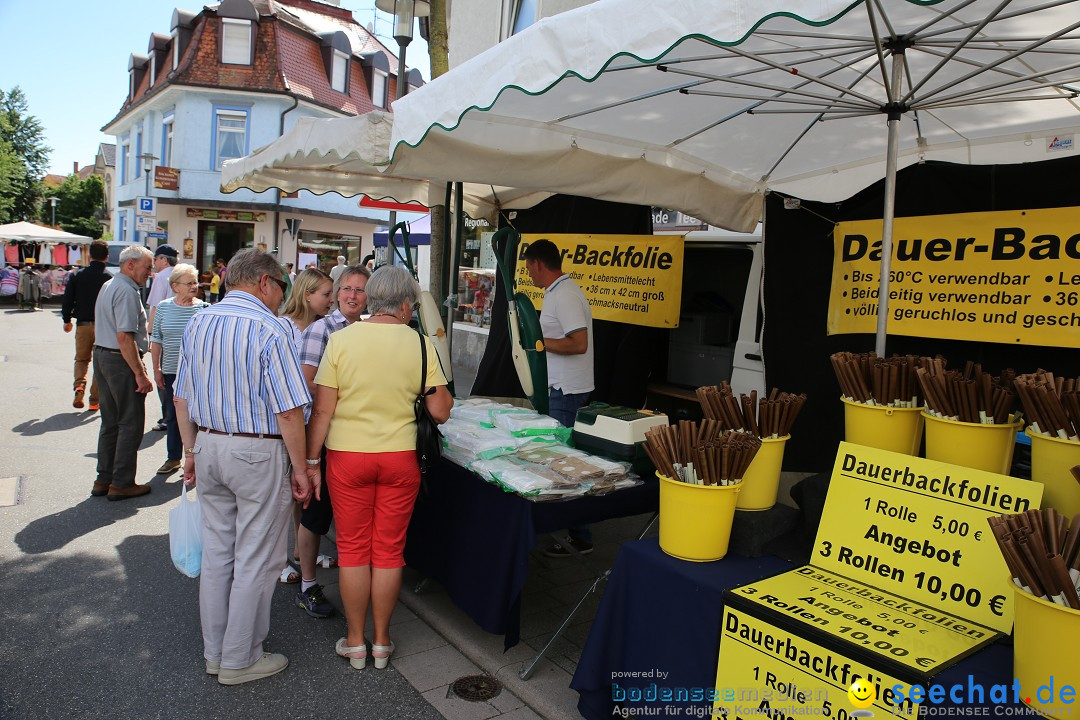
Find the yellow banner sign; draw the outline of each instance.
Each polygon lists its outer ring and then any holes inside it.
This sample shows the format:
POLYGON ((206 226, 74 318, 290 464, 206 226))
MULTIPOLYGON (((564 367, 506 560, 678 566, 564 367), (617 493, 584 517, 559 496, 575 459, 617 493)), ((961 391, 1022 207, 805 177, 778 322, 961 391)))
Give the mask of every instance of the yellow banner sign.
MULTIPOLYGON (((990 212, 897 218, 894 223, 887 326, 887 333, 922 337, 1080 348, 1080 214, 1080 207, 990 212)), ((882 221, 839 222, 834 231, 834 256, 828 322, 828 334, 873 333, 877 324, 882 221)))
POLYGON ((840 444, 812 557, 813 565, 916 601, 930 603, 945 614, 953 615, 1008 633, 1013 621, 1013 591, 1006 565, 987 524, 987 517, 1039 508, 1043 484, 844 442, 840 444))
POLYGON ((645 326, 673 328, 679 324, 683 270, 683 241, 679 236, 647 235, 537 235, 523 235, 519 249, 516 271, 518 290, 526 294, 538 310, 542 308, 543 291, 532 284, 525 266, 523 254, 530 242, 541 239, 551 240, 561 251, 563 260, 562 268, 581 288, 589 302, 594 319, 620 322, 645 326))
POLYGON ((847 720, 855 709, 865 710, 872 707, 876 716, 887 715, 908 718, 916 717, 917 707, 906 694, 901 700, 892 689, 898 684, 906 690, 908 684, 802 637, 794 635, 742 611, 725 606, 716 681, 717 698, 714 703, 713 717, 731 717, 796 718, 807 716, 838 720, 847 720), (859 679, 869 684, 855 686, 858 705, 853 704, 849 691, 859 679))
POLYGON ((813 566, 804 567, 735 589, 732 593, 757 606, 765 617, 778 616, 811 626, 816 631, 830 634, 837 640, 881 657, 885 662, 903 665, 921 676, 930 677, 953 662, 1000 637, 999 632, 964 619, 813 566))

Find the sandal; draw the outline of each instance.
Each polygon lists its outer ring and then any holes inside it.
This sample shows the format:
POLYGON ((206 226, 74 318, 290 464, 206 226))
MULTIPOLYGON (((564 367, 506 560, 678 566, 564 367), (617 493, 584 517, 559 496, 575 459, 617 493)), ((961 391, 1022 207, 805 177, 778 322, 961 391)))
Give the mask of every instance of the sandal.
MULTIPOLYGON (((365 668, 366 664, 367 652, 366 642, 360 646, 350 647, 346 645, 347 638, 340 638, 335 645, 335 651, 338 656, 348 658, 351 666, 355 669, 361 670, 365 668)), ((379 667, 378 662, 376 658, 376 667, 379 667)), ((372 646, 375 647, 383 647, 381 646, 372 646)))
POLYGON ((286 584, 295 584, 300 582, 301 578, 301 573, 291 565, 286 565, 281 572, 279 578, 279 582, 286 584))
POLYGON ((392 641, 389 646, 377 645, 372 645, 371 649, 375 667, 377 669, 383 669, 387 667, 392 654, 395 649, 395 645, 392 641), (382 656, 377 655, 376 653, 387 653, 382 656))
POLYGON ((152 428, 153 432, 154 431, 162 432, 167 431, 168 427, 164 420, 159 420, 152 428))
MULTIPOLYGON (((338 563, 335 557, 323 554, 319 554, 315 561, 317 565, 327 569, 332 568, 338 568, 338 563)), ((292 561, 296 564, 300 564, 300 559, 294 556, 292 561)))

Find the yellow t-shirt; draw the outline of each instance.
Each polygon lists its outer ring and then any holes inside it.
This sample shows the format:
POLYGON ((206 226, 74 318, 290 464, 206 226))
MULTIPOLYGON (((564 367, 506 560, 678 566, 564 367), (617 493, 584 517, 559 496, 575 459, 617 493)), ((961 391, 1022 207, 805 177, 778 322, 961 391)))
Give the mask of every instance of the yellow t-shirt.
MULTIPOLYGON (((404 325, 356 322, 330 336, 315 379, 317 385, 338 388, 338 398, 325 445, 330 450, 371 453, 416 450, 416 429, 413 402, 420 390, 421 370, 421 345, 417 332, 404 325)), ((428 366, 426 387, 447 385, 434 346, 428 338, 423 337, 428 366)))
POLYGON ((209 292, 213 293, 217 293, 220 288, 220 277, 217 272, 213 272, 212 277, 210 283, 209 292))

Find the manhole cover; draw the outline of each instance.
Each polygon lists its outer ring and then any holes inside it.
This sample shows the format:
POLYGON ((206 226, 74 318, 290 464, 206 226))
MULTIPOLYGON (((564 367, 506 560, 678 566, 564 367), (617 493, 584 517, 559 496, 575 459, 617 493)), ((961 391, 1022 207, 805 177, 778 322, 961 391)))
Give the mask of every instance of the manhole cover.
POLYGON ((500 693, 502 688, 501 683, 492 677, 485 675, 473 675, 459 678, 451 684, 450 691, 459 698, 469 701, 486 701, 492 699, 500 693))

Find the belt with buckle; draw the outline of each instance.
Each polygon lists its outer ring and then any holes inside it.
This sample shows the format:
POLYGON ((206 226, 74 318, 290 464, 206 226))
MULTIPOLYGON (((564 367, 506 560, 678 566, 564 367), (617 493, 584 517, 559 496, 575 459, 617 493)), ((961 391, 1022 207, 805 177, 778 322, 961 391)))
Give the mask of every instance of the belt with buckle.
POLYGON ((224 431, 198 426, 198 430, 211 434, 260 439, 275 439, 279 440, 283 439, 281 434, 257 433, 233 432, 224 431))

